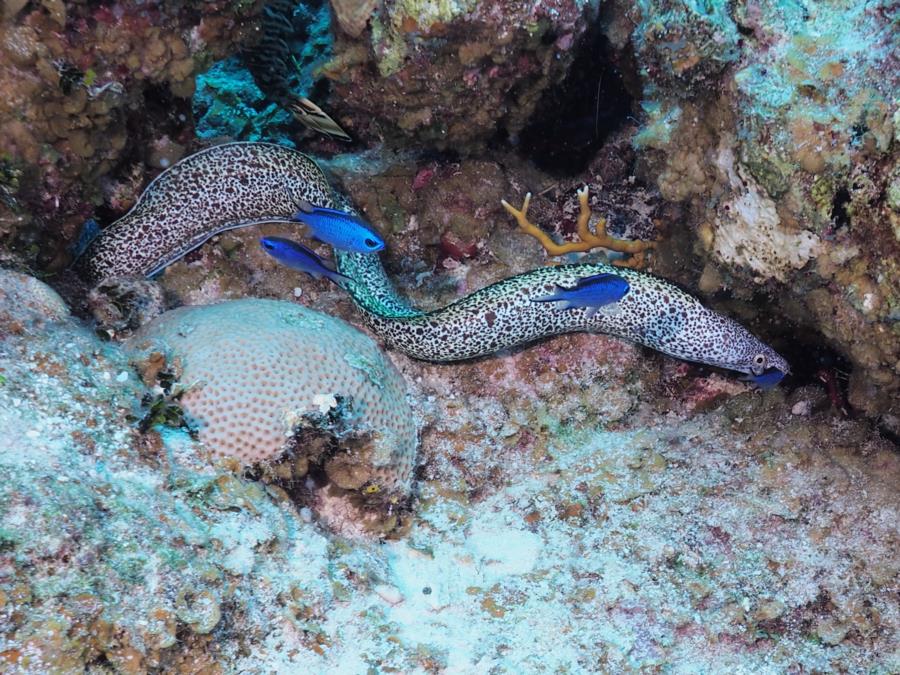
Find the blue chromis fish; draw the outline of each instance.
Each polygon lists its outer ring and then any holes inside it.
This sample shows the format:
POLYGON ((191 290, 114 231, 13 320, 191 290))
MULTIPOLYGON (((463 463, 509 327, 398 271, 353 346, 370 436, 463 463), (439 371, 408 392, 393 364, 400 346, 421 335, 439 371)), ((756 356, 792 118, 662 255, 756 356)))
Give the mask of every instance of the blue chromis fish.
POLYGON ((535 302, 559 302, 558 309, 563 310, 574 308, 586 308, 585 317, 590 318, 601 308, 621 300, 629 290, 629 283, 623 278, 614 274, 602 273, 579 279, 574 287, 568 288, 556 286, 557 290, 554 294, 531 299, 535 302))
POLYGON ((325 277, 342 287, 344 282, 350 281, 349 277, 345 276, 325 265, 324 260, 311 250, 299 243, 289 239, 278 237, 261 237, 260 242, 264 251, 284 265, 307 273, 317 279, 325 277))
POLYGON ((749 374, 740 378, 742 381, 749 382, 757 386, 759 389, 766 390, 772 389, 777 386, 787 373, 775 367, 771 367, 758 374, 749 374))
POLYGON ((340 210, 316 206, 304 203, 295 215, 294 219, 308 226, 314 238, 341 250, 359 253, 372 253, 382 250, 385 246, 384 240, 369 224, 357 216, 340 210))

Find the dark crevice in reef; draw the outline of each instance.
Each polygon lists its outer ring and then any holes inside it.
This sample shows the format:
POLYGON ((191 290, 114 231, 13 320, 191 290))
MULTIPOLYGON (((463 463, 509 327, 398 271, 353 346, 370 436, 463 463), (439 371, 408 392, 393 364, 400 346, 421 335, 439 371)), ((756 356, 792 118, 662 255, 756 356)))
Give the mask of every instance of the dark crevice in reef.
POLYGON ((851 196, 849 191, 846 187, 842 187, 835 192, 832 202, 832 206, 831 213, 834 230, 850 227, 850 215, 848 211, 848 206, 851 201, 851 196))
POLYGON ((826 343, 822 335, 814 330, 800 326, 780 314, 771 312, 771 298, 762 293, 754 294, 753 305, 760 308, 755 320, 744 323, 748 329, 783 356, 791 366, 791 374, 783 380, 784 386, 791 390, 803 386, 812 385, 832 390, 829 395, 846 403, 848 380, 853 367, 850 361, 826 343))
POLYGON ((189 124, 191 117, 191 98, 185 98, 174 95, 167 86, 157 85, 149 85, 146 90, 142 104, 144 111, 142 116, 129 118, 129 138, 141 138, 147 134, 146 119, 152 119, 154 123, 153 134, 157 138, 160 131, 172 137, 184 134, 190 136, 187 132, 191 131, 189 124))
POLYGON ((813 333, 785 326, 786 333, 772 335, 771 343, 788 361, 793 372, 785 382, 792 388, 808 385, 826 386, 831 382, 836 388, 834 393, 839 394, 845 401, 847 383, 853 365, 838 352, 823 343, 820 337, 813 333))
POLYGON ((754 335, 770 346, 787 360, 792 372, 779 384, 789 392, 804 386, 811 386, 822 389, 828 396, 833 410, 837 413, 852 416, 852 411, 848 404, 848 384, 854 366, 847 358, 828 344, 818 331, 798 325, 782 315, 771 312, 771 299, 763 293, 755 294, 751 304, 758 309, 754 319, 749 319, 729 307, 731 292, 716 293, 710 306, 726 315, 736 318, 754 335))
POLYGON ((622 74, 612 63, 608 57, 610 45, 598 26, 584 36, 576 56, 567 76, 562 82, 546 91, 539 102, 529 124, 519 136, 519 151, 543 170, 556 175, 578 175, 584 170, 607 138, 621 127, 632 113, 632 100, 626 89, 622 74))
POLYGON ((876 428, 882 438, 888 441, 894 445, 897 452, 900 453, 900 435, 887 427, 885 424, 879 424, 876 428))

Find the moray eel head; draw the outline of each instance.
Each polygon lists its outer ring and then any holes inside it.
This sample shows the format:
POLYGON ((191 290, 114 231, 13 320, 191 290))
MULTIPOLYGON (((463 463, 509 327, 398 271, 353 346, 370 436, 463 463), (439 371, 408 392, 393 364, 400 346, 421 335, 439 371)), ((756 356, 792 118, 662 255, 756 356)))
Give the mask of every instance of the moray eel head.
POLYGON ((778 384, 783 377, 791 372, 789 364, 786 359, 734 320, 707 309, 708 314, 704 322, 709 330, 709 336, 716 339, 702 342, 717 345, 704 357, 695 359, 708 364, 744 373, 747 380, 762 388, 771 388, 778 384))
POLYGON ((739 366, 734 367, 734 369, 749 375, 751 380, 759 384, 764 382, 770 386, 774 386, 786 375, 790 373, 790 367, 787 361, 770 347, 756 338, 750 335, 744 356, 739 366), (775 378, 775 372, 780 373, 781 377, 775 378))

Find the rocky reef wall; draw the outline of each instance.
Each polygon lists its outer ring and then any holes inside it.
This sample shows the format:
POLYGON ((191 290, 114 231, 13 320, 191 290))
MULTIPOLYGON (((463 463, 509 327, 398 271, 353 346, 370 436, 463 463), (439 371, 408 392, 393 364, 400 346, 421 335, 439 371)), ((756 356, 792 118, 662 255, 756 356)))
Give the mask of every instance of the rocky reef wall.
MULTIPOLYGON (((295 2, 79 2, 6 0, 0 6, 0 265, 0 286, 0 669, 4 672, 479 672, 688 670, 750 672, 899 672, 897 437, 900 430, 900 185, 896 17, 891 3, 663 0, 584 2, 455 1, 295 2), (796 373, 771 392, 603 335, 572 334, 468 363, 435 366, 389 353, 350 327, 369 356, 334 354, 324 343, 277 354, 283 325, 256 318, 227 331, 238 355, 229 377, 200 406, 232 449, 254 443, 247 409, 270 422, 301 396, 281 387, 309 358, 328 367, 303 381, 304 418, 330 424, 331 438, 304 437, 280 459, 249 464, 213 455, 171 385, 192 352, 130 354, 122 338, 163 310, 254 297, 281 299, 359 326, 360 312, 341 289, 279 265, 259 248, 259 236, 297 234, 273 223, 221 233, 159 275, 118 286, 144 303, 135 313, 63 273, 84 220, 112 223, 162 169, 219 137, 289 143, 315 154, 332 179, 386 237, 385 268, 403 295, 422 308, 444 306, 475 290, 549 262, 542 247, 517 231, 499 202, 534 195, 529 217, 560 241, 575 238, 578 186, 590 187, 590 205, 616 235, 658 240, 645 269, 676 281, 786 352, 796 373), (311 97, 354 137, 352 144, 314 138, 257 83, 239 53, 265 44, 256 28, 266 7, 308 21, 309 54, 295 45, 297 92, 311 97), (370 426, 347 427, 348 402, 313 388, 330 377, 353 396, 375 390, 371 416, 401 429, 392 436, 370 426), (385 495, 385 465, 402 465, 402 495, 385 495), (389 372, 391 400, 378 403, 385 373, 389 372)), ((218 379, 228 360, 200 338, 190 349, 207 349, 198 380, 218 379)), ((565 262, 617 258, 598 251, 566 255, 565 262)), ((284 426, 269 425, 276 453, 284 426)))
POLYGON ((0 241, 7 247, 13 244, 41 266, 59 268, 68 261, 58 242, 75 240, 84 221, 100 208, 114 213, 130 207, 148 169, 167 167, 179 159, 194 135, 189 102, 195 88, 195 76, 235 50, 249 37, 262 2, 165 3, 126 0, 107 3, 64 2, 60 0, 31 2, 5 1, 0 22, 0 193, 0 241))
POLYGON ((686 223, 707 293, 726 290, 744 298, 760 292, 799 329, 811 329, 850 360, 849 399, 853 406, 873 416, 883 415, 891 428, 898 429, 896 402, 900 391, 900 236, 897 194, 898 156, 898 64, 895 26, 888 3, 829 2, 825 3, 756 2, 710 3, 654 2, 608 4, 606 31, 621 60, 635 59, 640 76, 643 124, 634 137, 641 177, 657 186, 663 198, 682 203, 688 210, 686 223))

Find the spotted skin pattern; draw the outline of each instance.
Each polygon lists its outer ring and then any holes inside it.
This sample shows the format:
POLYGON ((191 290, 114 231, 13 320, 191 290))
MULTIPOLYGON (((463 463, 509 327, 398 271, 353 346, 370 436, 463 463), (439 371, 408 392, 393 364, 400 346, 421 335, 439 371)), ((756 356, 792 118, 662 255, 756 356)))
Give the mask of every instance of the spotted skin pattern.
MULTIPOLYGON (((391 346, 415 358, 437 362, 469 359, 555 335, 583 331, 604 333, 642 344, 674 357, 748 373, 753 372, 754 360, 761 356, 765 359, 762 369, 776 367, 786 373, 790 370, 785 360, 738 323, 703 306, 697 299, 660 278, 634 270, 598 263, 541 268, 503 280, 469 295, 450 305, 431 312, 388 316, 367 312, 367 323, 391 346), (585 308, 559 310, 552 304, 533 300, 557 290, 556 286, 573 287, 579 279, 602 273, 617 274, 629 282, 630 290, 621 300, 599 310, 588 319, 585 308)), ((347 254, 338 252, 339 267, 345 275, 352 268, 356 282, 350 289, 355 298, 361 288, 370 287, 372 281, 359 274, 361 265, 347 266, 347 254)))
MULTIPOLYGON (((377 255, 335 251, 338 271, 353 279, 346 286, 374 331, 395 348, 417 359, 440 362, 471 359, 555 335, 580 331, 601 332, 636 342, 675 357, 757 375, 772 367, 788 374, 788 362, 738 323, 707 308, 695 298, 662 279, 638 271, 597 263, 546 267, 508 278, 471 294, 443 308, 425 313, 409 306, 392 286, 377 255), (616 274, 628 280, 631 289, 623 298, 586 319, 584 308, 561 310, 554 303, 534 302, 535 298, 575 285, 579 279, 602 273, 616 274)), ((354 210, 341 195, 334 195, 323 173, 309 157, 279 145, 258 143, 236 143, 213 147, 184 159, 151 183, 133 210, 102 233, 85 254, 82 268, 92 281, 119 275, 154 274, 220 231, 266 222, 290 222, 300 200, 316 205, 354 210)))
POLYGON ((282 146, 260 143, 230 143, 205 149, 178 162, 150 183, 132 209, 98 236, 89 246, 78 262, 81 271, 88 280, 96 281, 115 276, 152 276, 213 236, 226 230, 269 222, 297 223, 290 218, 301 201, 322 205, 331 201, 331 190, 319 167, 307 156, 282 146))

